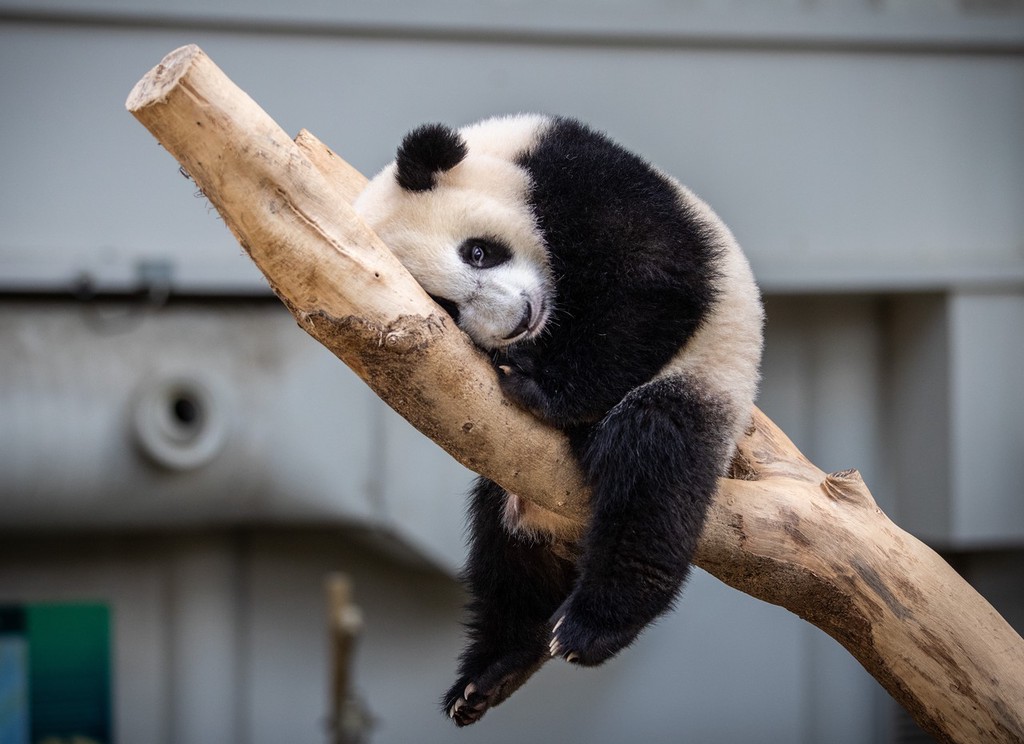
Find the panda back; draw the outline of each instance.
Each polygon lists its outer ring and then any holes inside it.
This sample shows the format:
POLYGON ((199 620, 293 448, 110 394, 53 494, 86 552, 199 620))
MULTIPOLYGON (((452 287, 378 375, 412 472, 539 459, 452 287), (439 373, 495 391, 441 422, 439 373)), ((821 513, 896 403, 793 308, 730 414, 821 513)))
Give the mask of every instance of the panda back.
POLYGON ((590 380, 589 394, 607 410, 632 389, 657 377, 684 373, 724 402, 735 415, 739 432, 746 426, 757 386, 762 320, 760 299, 750 269, 732 234, 708 206, 685 187, 607 137, 572 119, 554 118, 539 130, 535 142, 516 159, 530 179, 529 204, 546 243, 557 289, 559 320, 541 342, 548 345, 551 358, 569 352, 576 358, 559 360, 558 370, 568 374, 602 364, 610 354, 617 363, 600 378, 590 380))

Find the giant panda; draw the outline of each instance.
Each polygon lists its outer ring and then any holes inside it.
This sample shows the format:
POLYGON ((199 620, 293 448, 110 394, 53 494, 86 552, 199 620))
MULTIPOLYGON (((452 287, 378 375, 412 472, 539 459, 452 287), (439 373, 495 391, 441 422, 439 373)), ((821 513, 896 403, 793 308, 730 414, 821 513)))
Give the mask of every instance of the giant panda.
POLYGON ((600 664, 631 643, 644 628, 672 607, 688 572, 709 504, 750 419, 759 378, 763 317, 760 296, 747 261, 729 230, 704 202, 672 178, 576 119, 536 115, 491 118, 458 130, 439 124, 422 125, 405 136, 392 163, 370 181, 354 206, 424 288, 491 359, 505 397, 565 432, 592 491, 592 517, 582 537, 574 537, 557 517, 480 477, 470 498, 470 545, 463 577, 469 593, 467 635, 456 681, 442 699, 443 710, 459 726, 469 725, 506 698, 550 657, 585 666, 600 664))

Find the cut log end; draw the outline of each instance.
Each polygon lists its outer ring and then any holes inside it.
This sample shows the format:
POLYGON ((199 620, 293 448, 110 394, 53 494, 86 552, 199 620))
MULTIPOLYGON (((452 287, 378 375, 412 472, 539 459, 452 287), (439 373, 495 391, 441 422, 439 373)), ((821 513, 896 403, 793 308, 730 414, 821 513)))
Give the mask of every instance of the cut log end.
POLYGON ((196 44, 189 44, 178 48, 169 53, 154 67, 135 84, 126 100, 125 105, 128 111, 134 113, 142 109, 165 100, 169 92, 174 89, 192 66, 195 61, 206 55, 196 44))

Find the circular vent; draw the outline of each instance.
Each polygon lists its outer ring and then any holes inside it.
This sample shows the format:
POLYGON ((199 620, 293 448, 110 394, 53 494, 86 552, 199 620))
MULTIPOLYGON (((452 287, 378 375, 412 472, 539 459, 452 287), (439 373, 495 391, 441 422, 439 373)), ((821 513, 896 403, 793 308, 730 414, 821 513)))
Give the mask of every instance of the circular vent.
POLYGON ((226 421, 222 407, 206 385, 196 379, 175 378, 161 380, 143 385, 134 405, 132 422, 136 440, 144 454, 156 464, 175 470, 191 470, 206 464, 215 457, 223 446, 226 434, 226 421))

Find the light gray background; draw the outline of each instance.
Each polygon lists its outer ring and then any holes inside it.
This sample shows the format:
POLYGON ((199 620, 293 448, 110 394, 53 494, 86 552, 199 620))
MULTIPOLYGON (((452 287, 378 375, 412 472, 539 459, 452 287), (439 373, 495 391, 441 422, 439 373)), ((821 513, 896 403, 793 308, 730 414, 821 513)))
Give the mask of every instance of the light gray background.
POLYGON ((323 579, 337 569, 351 574, 367 621, 354 677, 377 721, 373 742, 821 742, 909 741, 915 736, 877 686, 838 645, 798 619, 695 572, 678 610, 599 671, 551 665, 476 728, 456 733, 435 709, 458 653, 460 589, 452 578, 462 557, 462 497, 470 476, 378 402, 355 377, 296 329, 216 216, 122 104, 133 83, 169 50, 195 41, 290 133, 306 126, 369 176, 389 159, 404 132, 426 120, 460 124, 494 113, 537 110, 581 116, 683 180, 715 206, 745 247, 767 296, 768 322, 762 406, 822 468, 859 467, 880 503, 897 522, 943 551, 1019 629, 1024 622, 1024 496, 1016 469, 1024 453, 1024 146, 1024 3, 1003 1, 796 0, 539 2, 520 0, 373 3, 110 0, 0 2, 0 379, 0 601, 104 599, 115 609, 115 725, 121 743, 324 742, 327 668, 323 579), (131 411, 155 384, 193 380, 216 397, 226 440, 211 463, 189 473, 161 470, 142 456, 131 435, 131 411), (81 286, 126 297, 97 303, 74 299, 81 286), (154 307, 127 295, 148 288, 152 297, 171 291, 171 304, 154 307))

